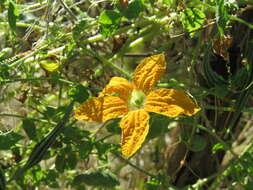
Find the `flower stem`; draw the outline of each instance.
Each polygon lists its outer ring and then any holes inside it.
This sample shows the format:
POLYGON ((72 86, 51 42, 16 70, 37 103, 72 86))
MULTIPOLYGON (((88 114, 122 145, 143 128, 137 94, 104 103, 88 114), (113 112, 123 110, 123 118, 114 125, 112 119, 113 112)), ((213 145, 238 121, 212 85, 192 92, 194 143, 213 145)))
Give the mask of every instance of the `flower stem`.
MULTIPOLYGON (((44 28, 34 24, 30 24, 18 22, 17 21, 16 26, 24 28, 31 28, 35 30, 40 30, 40 31, 44 29, 44 28)), ((6 27, 10 24, 8 22, 0 22, 0 27, 6 27)))

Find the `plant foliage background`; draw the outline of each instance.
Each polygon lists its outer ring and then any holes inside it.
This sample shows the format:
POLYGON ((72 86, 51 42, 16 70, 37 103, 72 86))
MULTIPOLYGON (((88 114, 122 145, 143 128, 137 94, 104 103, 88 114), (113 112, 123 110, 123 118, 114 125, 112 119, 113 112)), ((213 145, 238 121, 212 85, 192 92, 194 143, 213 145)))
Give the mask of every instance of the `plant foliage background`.
POLYGON ((253 71, 252 67, 253 55, 253 4, 251 0, 128 0, 93 0, 39 0, 35 1, 17 0, 0 0, 0 156, 0 189, 22 189, 26 190, 39 189, 104 189, 191 190, 253 189, 253 174, 252 85, 253 71), (180 89, 188 92, 202 109, 195 117, 168 118, 157 114, 152 114, 150 123, 151 127, 148 137, 143 146, 131 159, 125 159, 120 152, 120 130, 117 119, 104 123, 91 123, 74 120, 72 109, 90 97, 96 96, 114 75, 130 78, 141 59, 159 53, 165 53, 167 62, 167 70, 158 87, 180 89))

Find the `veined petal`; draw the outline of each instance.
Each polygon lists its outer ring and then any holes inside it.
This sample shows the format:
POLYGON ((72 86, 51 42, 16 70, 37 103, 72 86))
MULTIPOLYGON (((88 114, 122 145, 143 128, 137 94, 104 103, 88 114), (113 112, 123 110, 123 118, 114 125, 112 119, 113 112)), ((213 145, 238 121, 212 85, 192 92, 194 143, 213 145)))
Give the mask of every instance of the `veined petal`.
POLYGON ((120 116, 122 116, 128 113, 128 110, 127 105, 125 101, 119 97, 115 96, 106 96, 104 97, 103 112, 103 122, 111 119, 116 118, 120 116))
POLYGON ((149 115, 144 109, 140 110, 130 111, 127 115, 123 117, 120 123, 120 127, 122 128, 122 140, 121 144, 122 149, 122 153, 125 157, 129 157, 135 153, 141 146, 145 139, 148 133, 149 129, 149 115))
POLYGON ((87 100, 78 107, 75 111, 74 117, 79 120, 92 121, 98 122, 102 122, 103 103, 104 100, 103 96, 98 98, 91 98, 87 100))
POLYGON ((112 77, 108 85, 105 87, 100 95, 109 95, 118 94, 123 100, 127 101, 134 87, 133 83, 132 83, 125 79, 120 77, 112 77))
POLYGON ((134 82, 137 88, 144 91, 146 93, 147 93, 154 87, 156 83, 164 73, 166 68, 166 63, 164 54, 160 54, 152 56, 144 59, 137 67, 135 71, 135 73, 134 82))
POLYGON ((98 97, 89 99, 83 103, 81 104, 79 108, 75 110, 75 118, 79 120, 102 122, 121 116, 127 113, 128 109, 125 103, 121 98, 114 96, 107 96, 103 97, 98 97))
POLYGON ((147 97, 146 102, 144 109, 147 111, 165 115, 169 117, 176 117, 180 115, 180 114, 184 114, 190 116, 191 116, 197 113, 200 109, 193 101, 192 99, 187 96, 187 94, 182 91, 171 89, 166 89, 162 88, 150 92, 147 97))

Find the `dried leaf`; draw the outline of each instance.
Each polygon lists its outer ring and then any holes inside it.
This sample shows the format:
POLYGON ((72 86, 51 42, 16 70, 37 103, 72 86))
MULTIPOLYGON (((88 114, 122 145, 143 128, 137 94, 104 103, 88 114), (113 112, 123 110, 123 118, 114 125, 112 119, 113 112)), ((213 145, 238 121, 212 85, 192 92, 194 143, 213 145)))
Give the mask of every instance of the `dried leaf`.
POLYGON ((212 41, 213 50, 215 54, 219 55, 224 58, 225 61, 228 61, 229 57, 229 53, 228 51, 231 46, 232 46, 233 40, 231 36, 223 36, 219 38, 214 38, 212 41))

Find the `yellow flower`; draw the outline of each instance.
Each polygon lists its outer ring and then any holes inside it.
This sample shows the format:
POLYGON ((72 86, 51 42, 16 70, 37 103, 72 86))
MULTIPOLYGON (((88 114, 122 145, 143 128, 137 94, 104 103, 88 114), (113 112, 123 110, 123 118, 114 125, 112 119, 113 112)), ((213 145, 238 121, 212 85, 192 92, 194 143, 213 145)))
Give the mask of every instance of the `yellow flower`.
POLYGON ((153 89, 156 83, 164 73, 166 68, 166 63, 164 54, 159 54, 144 59, 136 68, 133 82, 130 82, 123 78, 119 77, 113 77, 108 84, 103 90, 99 97, 89 99, 82 104, 81 104, 79 108, 75 110, 75 118, 80 120, 100 122, 104 122, 113 118, 122 117, 120 124, 122 131, 122 138, 121 143, 122 149, 122 153, 125 157, 129 157, 135 153, 141 146, 144 141, 149 130, 149 116, 148 112, 153 112, 170 117, 176 117, 183 114, 191 116, 198 112, 200 109, 184 92, 178 90, 161 88, 159 89, 153 89))

